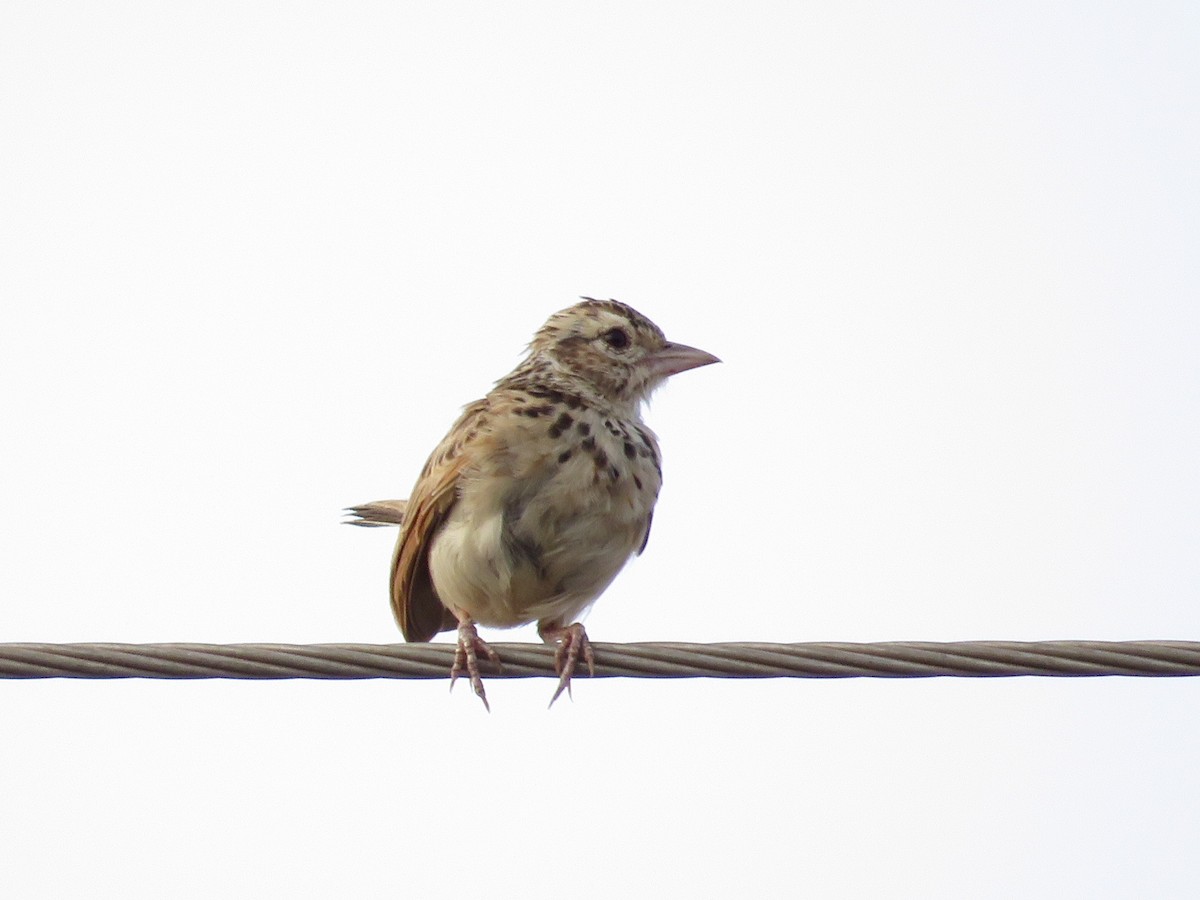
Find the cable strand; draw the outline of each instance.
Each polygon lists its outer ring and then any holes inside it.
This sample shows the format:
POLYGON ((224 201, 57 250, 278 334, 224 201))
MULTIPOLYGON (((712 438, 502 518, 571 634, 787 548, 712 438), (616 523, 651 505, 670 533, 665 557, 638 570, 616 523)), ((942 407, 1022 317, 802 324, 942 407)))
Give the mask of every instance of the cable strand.
MULTIPOLYGON (((1200 642, 1176 641, 970 641, 966 642, 800 643, 593 643, 597 677, 667 678, 890 678, 1042 676, 1061 677, 1131 676, 1183 677, 1200 675, 1200 642)), ((454 644, 389 644, 15 643, 0 643, 0 679, 74 678, 79 679, 314 679, 337 680, 386 679, 439 679, 448 677, 454 653, 454 644)), ((491 678, 555 677, 553 647, 530 643, 495 643, 503 665, 501 672, 481 661, 485 675, 491 678)))

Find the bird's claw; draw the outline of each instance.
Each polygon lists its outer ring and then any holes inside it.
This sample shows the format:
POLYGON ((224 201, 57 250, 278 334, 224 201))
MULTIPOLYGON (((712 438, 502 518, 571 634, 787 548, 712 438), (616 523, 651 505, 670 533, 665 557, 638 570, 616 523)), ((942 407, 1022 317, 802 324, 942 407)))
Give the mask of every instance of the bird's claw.
POLYGON ((499 656, 478 634, 473 623, 468 620, 459 624, 456 650, 451 671, 450 688, 452 690, 457 679, 465 671, 469 678, 474 693, 479 697, 486 709, 490 712, 490 706, 487 699, 479 668, 478 656, 482 655, 494 664, 499 672, 502 668, 499 656))
POLYGON ((581 623, 574 623, 564 628, 543 632, 542 637, 547 640, 553 640, 557 642, 555 653, 555 668, 560 677, 558 684, 549 704, 549 709, 565 690, 568 696, 573 699, 571 691, 571 680, 581 654, 587 666, 590 677, 595 675, 595 659, 591 644, 581 623))

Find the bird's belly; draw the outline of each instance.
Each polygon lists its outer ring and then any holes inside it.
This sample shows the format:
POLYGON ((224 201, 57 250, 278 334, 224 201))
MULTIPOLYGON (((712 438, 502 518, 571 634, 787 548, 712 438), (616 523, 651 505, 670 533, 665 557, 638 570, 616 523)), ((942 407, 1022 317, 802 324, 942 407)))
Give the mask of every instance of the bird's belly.
POLYGON ((572 491, 551 479, 534 491, 514 491, 511 480, 501 486, 477 483, 461 497, 431 545, 429 564, 434 587, 444 604, 465 612, 482 625, 508 628, 536 621, 568 625, 602 593, 640 545, 653 497, 639 502, 627 496, 572 491))

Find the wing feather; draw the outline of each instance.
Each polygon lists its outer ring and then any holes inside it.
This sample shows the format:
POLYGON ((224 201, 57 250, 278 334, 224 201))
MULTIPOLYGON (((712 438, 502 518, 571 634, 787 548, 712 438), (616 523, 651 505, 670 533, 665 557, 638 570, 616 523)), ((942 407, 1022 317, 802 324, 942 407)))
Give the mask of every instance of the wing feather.
POLYGON ((644 551, 648 543, 653 520, 653 509, 647 515, 645 526, 645 530, 639 547, 637 551, 637 555, 641 555, 644 551))
POLYGON ((464 450, 478 435, 488 403, 482 400, 469 405, 447 435, 430 456, 407 504, 392 561, 390 580, 392 611, 406 641, 423 642, 431 640, 438 632, 454 628, 457 623, 455 616, 440 600, 433 585, 428 565, 429 553, 433 539, 458 499, 458 486, 468 458, 464 450))

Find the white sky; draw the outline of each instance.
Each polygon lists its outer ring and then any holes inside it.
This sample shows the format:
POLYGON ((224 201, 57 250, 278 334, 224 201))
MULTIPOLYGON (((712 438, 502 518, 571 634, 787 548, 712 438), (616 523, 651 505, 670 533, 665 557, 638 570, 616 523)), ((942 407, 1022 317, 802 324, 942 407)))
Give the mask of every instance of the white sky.
MULTIPOLYGON (((662 438, 667 476, 651 542, 586 620, 595 640, 1186 639, 1200 635, 1200 8, 1193 3, 79 3, 10 1, 0 6, 0 565, 1 641, 397 641, 385 589, 392 534, 340 527, 340 506, 404 493, 458 410, 514 365, 535 327, 581 293, 620 298, 726 363, 680 376, 658 395, 647 419, 662 438)), ((11 897, 613 897, 1193 897, 1200 822, 1200 681, 1071 679, 896 682, 579 682, 574 699, 546 712, 550 681, 491 682, 492 715, 444 683, 0 682, 0 871, 11 897)), ((530 629, 491 638, 537 640, 530 629)))

